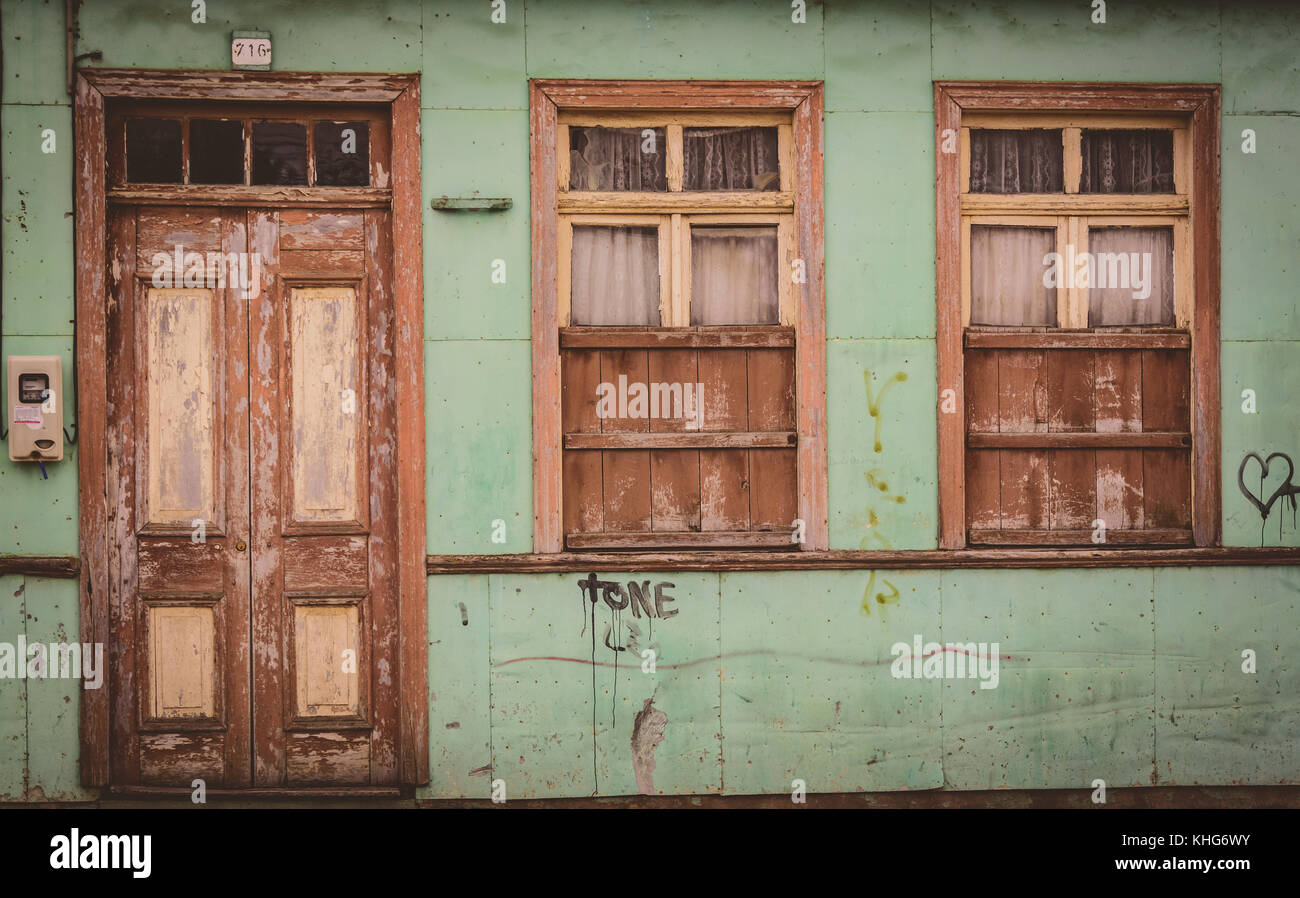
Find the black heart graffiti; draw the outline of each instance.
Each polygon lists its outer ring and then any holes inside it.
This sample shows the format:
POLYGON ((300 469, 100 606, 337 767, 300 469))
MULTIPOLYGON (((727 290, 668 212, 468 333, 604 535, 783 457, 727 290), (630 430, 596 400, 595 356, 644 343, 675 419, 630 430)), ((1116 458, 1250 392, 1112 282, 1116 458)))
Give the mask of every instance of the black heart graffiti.
MULTIPOLYGON (((1296 494, 1300 494, 1300 487, 1291 482, 1296 470, 1291 457, 1282 452, 1273 452, 1265 458, 1254 452, 1249 452, 1243 458, 1238 471, 1238 484, 1243 494, 1260 512, 1262 521, 1266 522, 1275 503, 1285 497, 1293 510, 1293 528, 1295 524, 1297 506, 1296 494), (1288 466, 1288 473, 1282 484, 1265 500, 1263 496, 1263 483, 1269 472, 1271 464, 1277 458, 1285 460, 1288 466), (1244 476, 1247 465, 1252 459, 1259 464, 1261 485, 1259 494, 1252 492, 1245 483, 1244 476)), ((1263 543, 1263 533, 1261 528, 1261 546, 1263 543)), ((1279 528, 1279 540, 1282 532, 1279 528)))

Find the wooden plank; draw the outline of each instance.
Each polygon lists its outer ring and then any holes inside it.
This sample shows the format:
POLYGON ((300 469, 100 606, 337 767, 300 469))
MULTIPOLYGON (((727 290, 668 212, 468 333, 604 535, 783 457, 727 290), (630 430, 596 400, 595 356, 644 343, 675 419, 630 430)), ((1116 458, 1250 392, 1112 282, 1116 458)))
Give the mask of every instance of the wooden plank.
MULTIPOLYGON (((805 540, 799 548, 810 551, 823 550, 829 547, 827 432, 824 225, 824 103, 823 84, 802 85, 806 98, 795 108, 793 132, 797 180, 795 223, 797 258, 804 259, 805 282, 792 284, 799 336, 795 361, 797 428, 800 435, 797 453, 797 516, 805 525, 805 540)), ((782 276, 792 276, 788 267, 782 276)))
POLYGON ((658 328, 652 329, 615 326, 602 327, 565 327, 560 330, 560 347, 567 349, 593 348, 600 349, 660 348, 703 348, 792 347, 796 344, 794 327, 748 326, 726 326, 703 328, 658 328))
POLYGON ((1137 449, 1109 449, 1096 451, 1097 487, 1097 517, 1104 522, 1108 530, 1131 529, 1144 529, 1143 476, 1142 451, 1137 449))
POLYGON ((700 469, 699 452, 692 450, 659 450, 650 452, 652 529, 656 531, 699 531, 701 522, 700 469))
POLYGON ((1187 450, 1149 449, 1143 452, 1143 479, 1144 525, 1147 530, 1157 529, 1190 527, 1192 522, 1191 499, 1191 463, 1190 454, 1187 450))
POLYGON ((228 206, 253 206, 267 208, 281 208, 333 206, 384 208, 391 205, 393 192, 389 189, 377 187, 320 187, 217 185, 179 185, 155 186, 133 185, 108 189, 106 199, 109 205, 130 205, 135 206, 184 204, 195 207, 228 206))
POLYGON ((575 451, 565 451, 563 459, 564 493, 564 515, 563 524, 566 533, 579 532, 596 532, 604 529, 602 453, 598 451, 575 451))
MULTIPOLYGON (((996 545, 1037 546, 1091 544, 1093 531, 1089 529, 1079 530, 1004 530, 971 530, 970 537, 971 545, 996 545)), ((1107 545, 1121 546, 1132 545, 1191 545, 1192 533, 1190 529, 1120 530, 1107 532, 1107 545)))
POLYGON ((703 429, 707 431, 743 431, 747 429, 748 406, 748 380, 746 353, 740 350, 701 350, 698 355, 698 378, 703 387, 704 418, 703 429))
POLYGON ((1047 411, 1047 374, 1044 352, 1007 350, 999 353, 998 385, 998 406, 999 430, 1003 433, 1044 433, 1048 430, 1047 411))
POLYGON ((1049 474, 1046 451, 1002 450, 1000 465, 1001 497, 1001 528, 1008 530, 1033 529, 1046 529, 1048 524, 1049 474))
POLYGON ((1127 569, 1202 566, 1294 566, 1300 563, 1300 547, 1199 547, 1127 549, 1115 544, 1098 545, 1091 544, 1060 548, 1028 548, 1006 547, 956 550, 857 550, 752 552, 741 549, 730 551, 691 550, 682 552, 638 551, 473 555, 430 555, 426 560, 429 575, 459 574, 542 573, 609 571, 692 571, 909 570, 1031 569, 1049 570, 1088 569, 1127 569))
POLYGON ((603 486, 605 531, 643 531, 652 529, 650 452, 646 450, 632 451, 611 451, 603 453, 603 486))
POLYGON ((558 239, 556 214, 556 172, 557 108, 539 82, 532 81, 530 85, 530 136, 532 281, 531 285, 532 383, 532 422, 534 522, 533 545, 538 552, 559 552, 564 547, 562 492, 562 438, 561 419, 554 398, 562 393, 558 339, 557 271, 558 239))
POLYGON ((794 356, 790 351, 765 349, 750 349, 748 353, 748 426, 751 431, 792 431, 796 425, 794 356))
POLYGON ((965 334, 965 346, 969 349, 1093 349, 1108 350, 1131 349, 1184 349, 1190 346, 1190 336, 1185 332, 1170 332, 1166 331, 1137 333, 1111 332, 1069 332, 1053 330, 1026 333, 967 330, 965 334))
POLYGON ((1000 453, 993 451, 968 451, 966 455, 966 478, 965 491, 967 506, 967 527, 971 529, 998 529, 1001 525, 1001 508, 1000 453))
MULTIPOLYGON (((152 257, 157 251, 172 256, 178 244, 182 246, 185 252, 214 252, 221 249, 221 216, 219 211, 208 209, 195 209, 178 207, 154 210, 149 214, 141 216, 136 236, 137 264, 141 269, 153 271, 152 257)), ((179 203, 182 198, 178 197, 174 200, 179 203)))
MULTIPOLYGON (((400 631, 398 651, 400 682, 399 733, 400 782, 419 785, 429 782, 427 583, 414 555, 424 553, 426 534, 426 451, 424 353, 424 308, 420 115, 419 76, 407 75, 393 81, 402 88, 391 107, 392 168, 394 181, 392 205, 393 248, 394 348, 396 364, 398 567, 400 606, 400 631)), ((545 384, 558 396, 558 353, 548 356, 554 367, 552 380, 545 384)), ((560 477, 557 463, 550 486, 558 491, 560 477)), ((541 478, 534 480, 534 491, 548 488, 548 482, 541 478)), ((553 530, 558 533, 559 509, 553 515, 553 530)))
POLYGON ((282 278, 319 278, 326 279, 349 278, 359 278, 365 274, 365 253, 360 250, 296 250, 281 253, 280 274, 282 278))
POLYGON ((1191 434, 1184 432, 1068 432, 1064 433, 970 433, 967 441, 969 448, 1034 449, 1161 448, 1190 448, 1192 444, 1191 434))
MULTIPOLYGON (((949 390, 953 391, 957 409, 966 409, 962 349, 962 235, 960 200, 962 184, 961 154, 942 152, 942 148, 951 136, 959 135, 962 129, 962 112, 949 86, 936 82, 934 89, 935 129, 933 136, 936 165, 936 285, 937 299, 936 322, 937 386, 941 399, 949 390)), ((937 407, 939 548, 958 549, 966 546, 965 453, 965 428, 961 413, 944 413, 942 400, 937 407)))
MULTIPOLYGON (((617 393, 625 394, 627 399, 617 398, 609 414, 601 418, 601 430, 606 433, 645 433, 649 431, 648 352, 644 350, 613 350, 600 353, 600 381, 610 384, 617 393), (643 409, 634 409, 632 401, 632 389, 638 384, 643 392, 643 409), (632 411, 642 411, 647 416, 631 417, 632 411)), ((592 448, 579 445, 572 448, 592 448)))
POLYGON ((1196 435, 1192 466, 1194 504, 1193 527, 1197 546, 1213 546, 1219 543, 1221 535, 1221 480, 1220 313, 1220 164, 1221 87, 1207 86, 1193 115, 1193 197, 1195 229, 1193 240, 1194 302, 1193 327, 1197 337, 1192 360, 1193 431, 1196 435))
POLYGON ((529 82, 533 89, 561 108, 576 108, 584 110, 685 109, 725 110, 732 109, 794 109, 821 90, 821 82, 797 81, 658 80, 653 82, 626 80, 567 79, 563 80, 534 79, 529 82))
POLYGON ((563 382, 561 400, 562 429, 564 433, 600 433, 602 423, 597 415, 598 387, 601 381, 600 370, 600 353, 592 351, 566 351, 561 352, 563 382))
POLYGON ((669 214, 674 213, 688 214, 695 213, 730 214, 753 213, 783 213, 792 211, 795 205, 793 193, 782 191, 723 191, 667 193, 663 192, 593 191, 574 191, 559 194, 557 208, 560 214, 643 213, 669 214))
POLYGON ((774 431, 751 432, 747 431, 726 431, 722 432, 617 432, 564 434, 564 446, 566 450, 593 449, 617 450, 708 449, 749 448, 794 448, 797 444, 797 434, 793 431, 780 432, 774 431))
POLYGON ((74 579, 79 577, 81 566, 80 558, 73 556, 0 555, 0 576, 28 576, 58 579, 74 579))
POLYGON ((1191 428, 1190 388, 1191 375, 1189 353, 1182 351, 1148 351, 1142 353, 1141 371, 1142 375, 1142 429, 1149 431, 1185 431, 1191 428))
POLYGON ((750 487, 750 527, 755 530, 766 530, 778 528, 790 529, 798 512, 795 450, 767 449, 753 449, 749 453, 750 487))
POLYGON ((722 450, 700 450, 701 529, 705 531, 750 530, 749 452, 740 449, 722 450))
POLYGON ((631 548, 671 548, 690 547, 783 548, 791 545, 791 529, 786 530, 714 532, 701 532, 689 531, 681 532, 659 531, 613 533, 570 533, 567 538, 569 545, 575 549, 598 548, 612 549, 631 548))
POLYGON ((1097 502, 1096 456, 1093 450, 1070 449, 1048 452, 1050 486, 1049 503, 1049 527, 1054 530, 1066 530, 1084 528, 1091 529, 1096 518, 1097 502))
MULTIPOLYGON (((961 195, 961 211, 963 215, 1011 214, 1074 215, 1127 214, 1164 215, 1186 214, 1189 206, 1188 195, 1168 194, 1126 195, 1122 194, 1005 194, 967 193, 961 195)), ((1077 186, 1079 170, 1070 171, 1067 156, 1066 187, 1070 187, 1072 175, 1077 186)))
MULTIPOLYGON (((76 74, 74 116, 76 258, 89 261, 75 266, 77 403, 78 441, 77 461, 79 550, 81 558, 79 585, 80 639, 90 642, 109 645, 110 627, 107 473, 108 458, 106 396, 107 335, 106 302, 108 266, 99 262, 107 245, 105 189, 106 126, 103 94, 80 73, 76 74)), ((81 783, 89 787, 99 787, 109 782, 110 689, 82 690, 79 759, 81 783)), ((117 688, 117 667, 110 667, 112 688, 117 688)))
POLYGON ((338 103, 387 103, 395 100, 410 86, 412 76, 397 74, 322 73, 220 71, 216 70, 185 71, 96 68, 81 71, 85 80, 104 96, 143 99, 191 101, 201 99, 240 101, 265 100, 319 102, 326 99, 338 103))
POLYGON ((965 387, 967 428, 972 432, 996 432, 999 428, 998 405, 999 385, 998 354, 996 350, 976 350, 965 353, 965 387))
POLYGON ((1142 430, 1141 375, 1141 352, 1129 351, 1097 351, 1094 362, 1095 404, 1095 424, 1097 432, 1104 433, 1136 432, 1142 430))
MULTIPOLYGON (((1047 405, 1049 430, 1053 432, 1093 431, 1095 424, 1094 391, 1094 353, 1086 351, 1055 351, 1047 353, 1047 405)), ((1180 428, 1159 428, 1173 430, 1180 428)))
MULTIPOLYGON (((696 428, 699 418, 695 384, 698 380, 697 352, 690 349, 656 349, 648 351, 648 375, 652 399, 649 425, 651 432, 680 433, 696 428), (686 400, 688 390, 692 398, 688 409, 686 400)), ((566 427, 566 434, 572 432, 566 427)))
POLYGON ((281 213, 281 250, 319 250, 364 249, 363 213, 359 211, 321 210, 306 208, 285 209, 281 213))

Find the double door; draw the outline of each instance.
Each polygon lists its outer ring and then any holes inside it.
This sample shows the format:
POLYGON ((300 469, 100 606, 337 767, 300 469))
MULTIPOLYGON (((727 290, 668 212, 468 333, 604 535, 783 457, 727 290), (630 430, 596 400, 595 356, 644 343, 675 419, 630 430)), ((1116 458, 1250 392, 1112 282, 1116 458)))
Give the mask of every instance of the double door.
POLYGON ((281 208, 123 205, 109 208, 107 345, 110 545, 111 775, 117 785, 229 788, 396 784, 398 723, 396 466, 391 214, 386 208, 281 208))

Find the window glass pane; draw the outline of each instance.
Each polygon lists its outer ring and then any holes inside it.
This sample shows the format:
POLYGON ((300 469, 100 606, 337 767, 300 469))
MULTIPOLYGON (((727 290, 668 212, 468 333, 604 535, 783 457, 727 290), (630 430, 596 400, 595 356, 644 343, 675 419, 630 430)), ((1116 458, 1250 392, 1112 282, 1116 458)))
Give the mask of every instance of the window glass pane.
POLYGON ((191 119, 190 124, 190 183, 195 184, 244 184, 244 152, 243 123, 239 121, 200 119, 191 119))
POLYGON ((1133 325, 1175 325, 1173 229, 1169 227, 1142 227, 1138 228, 1089 228, 1090 269, 1088 273, 1089 289, 1089 327, 1133 325))
POLYGON ((971 231, 971 325, 1053 326, 1057 324, 1056 289, 1045 284, 1050 254, 1055 251, 1056 229, 973 225, 971 231))
POLYGON ((368 122, 337 122, 317 121, 314 126, 314 143, 316 184, 320 186, 369 186, 369 141, 368 122))
POLYGON ((599 226, 574 226, 571 275, 571 324, 576 325, 605 325, 658 326, 660 322, 660 279, 658 249, 658 229, 653 227, 599 226))
POLYGON ((999 130, 973 129, 970 133, 970 189, 972 193, 1012 194, 1017 193, 1063 193, 1063 151, 1061 130, 999 130))
POLYGON ((252 123, 252 183, 256 185, 307 185, 306 147, 306 125, 296 122, 265 121, 252 123))
POLYGON ((777 127, 683 128, 684 190, 779 190, 779 171, 777 127))
POLYGON ((773 226, 753 227, 713 227, 697 226, 691 228, 691 326, 763 324, 779 324, 778 263, 777 227, 773 226))
POLYGON ((666 136, 664 128, 615 128, 570 126, 570 190, 625 191, 667 191, 666 164, 666 136))
POLYGON ((182 182, 182 154, 181 121, 168 119, 128 119, 125 124, 127 181, 133 183, 163 183, 176 184, 182 182))
POLYGON ((1172 131, 1167 130, 1083 130, 1081 148, 1082 164, 1081 193, 1122 193, 1145 194, 1174 192, 1172 131))

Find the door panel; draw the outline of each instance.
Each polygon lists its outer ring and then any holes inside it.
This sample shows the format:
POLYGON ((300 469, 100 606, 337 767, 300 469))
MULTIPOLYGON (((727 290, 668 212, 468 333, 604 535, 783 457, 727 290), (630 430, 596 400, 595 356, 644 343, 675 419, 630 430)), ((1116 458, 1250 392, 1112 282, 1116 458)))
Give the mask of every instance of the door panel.
POLYGON ((249 744, 248 555, 235 547, 248 524, 247 445, 247 318, 246 305, 234 283, 205 283, 199 268, 191 271, 191 286, 184 286, 184 266, 175 280, 154 268, 164 255, 169 270, 177 252, 243 253, 246 247, 243 211, 202 212, 166 207, 114 207, 109 215, 109 488, 115 550, 110 553, 110 605, 113 737, 110 753, 114 781, 126 785, 188 786, 198 776, 210 787, 241 787, 251 782, 249 744))
POLYGON ((110 553, 113 690, 112 770, 114 783, 187 786, 199 776, 212 788, 395 784, 396 780, 397 633, 394 370, 390 336, 392 248, 387 211, 115 208, 110 213, 109 377, 110 483, 115 549, 110 553), (155 268, 184 272, 180 280, 154 279, 155 268))

